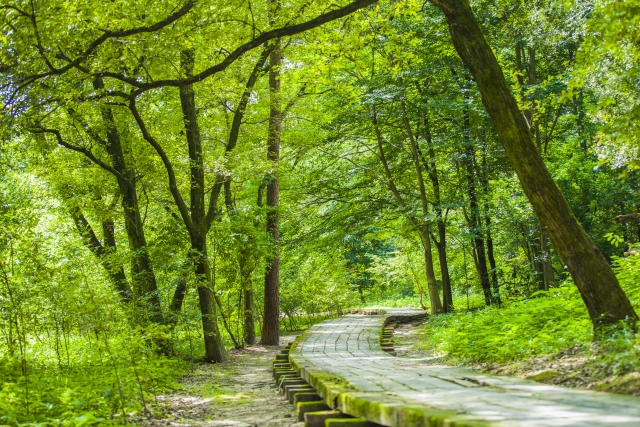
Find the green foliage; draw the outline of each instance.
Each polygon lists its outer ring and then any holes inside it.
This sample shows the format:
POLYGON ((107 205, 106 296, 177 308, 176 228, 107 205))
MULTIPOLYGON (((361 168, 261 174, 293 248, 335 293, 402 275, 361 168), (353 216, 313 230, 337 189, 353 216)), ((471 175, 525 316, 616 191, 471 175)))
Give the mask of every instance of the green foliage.
MULTIPOLYGON (((261 327, 265 266, 276 249, 280 254, 280 308, 283 329, 298 329, 353 306, 429 306, 421 224, 429 226, 437 285, 441 287, 443 274, 435 242, 445 246, 456 314, 430 318, 424 344, 435 352, 463 360, 507 361, 588 344, 591 325, 578 295, 569 284, 539 293, 542 261, 550 261, 556 284, 569 275, 557 253, 541 249, 543 232, 497 139, 478 92, 453 48, 443 15, 428 3, 413 0, 383 1, 338 22, 283 40, 281 156, 279 166, 266 159, 271 94, 264 67, 259 67, 234 148, 228 149, 238 105, 263 46, 247 52, 223 70, 192 84, 202 145, 205 206, 220 184, 214 220, 205 238, 211 281, 206 283, 192 271, 192 242, 183 217, 194 197, 182 105, 175 85, 139 92, 140 85, 184 77, 179 62, 185 48, 194 51, 196 73, 224 60, 230 52, 263 31, 304 21, 328 10, 325 2, 281 1, 274 12, 272 1, 196 1, 194 9, 162 29, 109 39, 64 72, 24 82, 24 77, 67 65, 104 31, 149 26, 175 12, 176 2, 148 1, 95 4, 89 1, 17 0, 0 14, 0 95, 2 102, 0 157, 0 329, 0 424, 84 425, 127 422, 122 416, 150 408, 155 395, 172 389, 177 378, 205 352, 197 284, 212 287, 224 346, 242 346, 245 292, 253 290, 256 330, 261 327), (128 304, 114 290, 113 273, 118 269, 135 292, 136 256, 148 250, 166 325, 150 324, 142 296, 128 304), (118 132, 139 208, 140 224, 148 249, 132 250, 120 183, 110 168, 116 163, 104 138, 113 130, 118 132), (475 238, 490 239, 496 266, 491 273, 505 306, 484 308, 475 238), (280 247, 266 231, 265 182, 275 174, 280 179, 280 247), (78 208, 103 244, 108 240, 105 225, 112 224, 114 243, 102 259, 69 217, 78 208), (470 224, 470 182, 464 165, 470 165, 482 224, 470 224), (152 148, 129 107, 131 92, 147 131, 159 144, 152 148), (41 125, 59 131, 67 147, 49 133, 40 135, 41 125), (186 284, 183 304, 173 307, 180 283, 186 284), (104 123, 106 108, 112 110, 115 130, 104 123), (413 158, 408 129, 414 134, 417 159, 413 158), (172 165, 175 182, 168 181, 167 161, 172 165), (421 193, 418 172, 427 187, 421 193)), ((619 279, 636 308, 640 302, 640 259, 615 257, 639 240, 638 224, 613 222, 615 216, 636 211, 640 205, 637 156, 640 115, 638 92, 638 5, 632 0, 565 1, 477 0, 471 2, 529 123, 539 149, 577 217, 603 254, 616 260, 619 279)), ((638 357, 637 337, 620 330, 602 342, 604 366, 618 373, 633 368, 638 357)), ((201 392, 217 397, 223 391, 212 386, 201 392)))
POLYGON ((54 363, 30 359, 26 361, 27 376, 22 374, 19 360, 6 357, 0 360, 0 373, 4 379, 0 395, 0 422, 4 425, 91 425, 99 423, 123 424, 127 420, 122 415, 140 412, 160 394, 169 393, 177 388, 177 379, 185 373, 186 367, 182 362, 158 356, 147 344, 136 345, 134 337, 121 336, 108 342, 117 354, 110 355, 96 342, 93 348, 87 348, 88 343, 84 343, 84 347, 72 345, 73 354, 61 366, 54 363))
POLYGON ((522 359, 540 354, 552 354, 576 345, 586 345, 592 338, 592 325, 577 291, 573 286, 564 286, 547 292, 542 291, 538 292, 528 299, 508 302, 502 307, 489 307, 476 310, 431 317, 421 333, 424 339, 424 347, 438 355, 449 356, 462 361, 503 362, 522 359))
MULTIPOLYGON (((540 355, 553 355, 575 346, 580 346, 582 350, 593 355, 592 364, 601 375, 617 375, 637 371, 640 367, 640 336, 627 327, 616 327, 604 332, 600 341, 593 343, 591 323, 577 291, 572 282, 568 281, 560 287, 546 292, 540 290, 527 299, 506 302, 503 307, 491 307, 439 316, 430 318, 420 333, 423 340, 422 346, 437 355, 446 356, 457 362, 481 362, 500 363, 521 360, 540 355)), ((640 306, 640 256, 635 255, 615 260, 617 275, 622 287, 636 309, 640 306)))
POLYGON ((607 0, 598 0, 593 3, 585 28, 586 38, 578 58, 578 66, 575 73, 575 85, 589 85, 597 95, 596 101, 589 112, 594 119, 601 124, 599 151, 602 158, 616 167, 628 165, 636 168, 640 143, 638 139, 638 126, 640 115, 640 99, 638 95, 638 85, 640 50, 638 46, 639 37, 636 29, 640 20, 640 8, 637 2, 632 0, 617 1, 607 0))

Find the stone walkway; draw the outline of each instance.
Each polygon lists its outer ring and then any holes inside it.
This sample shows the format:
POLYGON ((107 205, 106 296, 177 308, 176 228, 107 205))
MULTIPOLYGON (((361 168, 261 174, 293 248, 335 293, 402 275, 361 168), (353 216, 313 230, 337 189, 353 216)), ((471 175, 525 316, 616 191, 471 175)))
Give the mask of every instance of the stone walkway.
POLYGON ((490 376, 459 368, 436 365, 428 365, 392 356, 382 351, 379 340, 384 325, 392 320, 408 320, 424 314, 414 310, 387 309, 386 315, 350 315, 314 325, 289 354, 291 364, 304 380, 313 386, 329 407, 355 417, 363 417, 378 424, 395 427, 424 426, 576 426, 640 427, 640 399, 603 393, 562 388, 508 377, 490 376))

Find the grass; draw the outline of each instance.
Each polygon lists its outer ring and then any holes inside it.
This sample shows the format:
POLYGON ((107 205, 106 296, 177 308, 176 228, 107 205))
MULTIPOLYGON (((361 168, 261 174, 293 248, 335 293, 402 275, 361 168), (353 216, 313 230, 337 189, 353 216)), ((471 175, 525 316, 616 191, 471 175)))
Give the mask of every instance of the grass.
MULTIPOLYGON (((431 317, 419 332, 421 349, 457 364, 474 364, 479 363, 498 364, 522 361, 539 356, 556 356, 571 349, 589 358, 589 371, 601 378, 640 371, 640 336, 627 327, 615 327, 606 332, 600 342, 594 342, 592 324, 576 287, 570 280, 558 287, 546 292, 537 292, 526 299, 505 302, 502 307, 486 307, 472 311, 459 311, 449 314, 431 317)), ((636 310, 640 312, 640 255, 616 260, 616 269, 620 283, 636 310)))
POLYGON ((564 287, 547 292, 539 292, 532 298, 526 300, 509 302, 500 307, 489 307, 474 311, 459 311, 449 314, 431 317, 422 331, 423 342, 422 347, 438 356, 447 356, 462 362, 504 362, 522 359, 536 355, 553 353, 591 341, 591 324, 581 300, 571 288, 564 287))

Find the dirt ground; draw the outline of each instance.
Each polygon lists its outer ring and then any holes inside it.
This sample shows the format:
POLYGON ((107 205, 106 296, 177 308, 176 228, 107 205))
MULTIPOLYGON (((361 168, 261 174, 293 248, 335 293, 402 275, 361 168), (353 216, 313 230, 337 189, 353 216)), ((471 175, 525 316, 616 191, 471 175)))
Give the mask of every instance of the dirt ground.
MULTIPOLYGON (((622 394, 640 396, 640 373, 636 372, 620 376, 604 376, 597 365, 593 363, 594 356, 575 346, 556 355, 535 357, 519 362, 500 364, 467 364, 462 366, 486 373, 529 379, 548 384, 584 389, 612 392, 622 394)), ((394 332, 394 347, 399 357, 407 357, 423 360, 427 363, 442 364, 452 364, 447 358, 437 357, 425 350, 419 348, 418 328, 425 321, 418 321, 398 325, 394 332)))
MULTIPOLYGON (((158 403, 154 411, 155 415, 139 420, 136 424, 148 427, 182 427, 186 426, 245 427, 301 427, 305 423, 298 423, 295 418, 294 409, 277 390, 272 378, 271 365, 273 360, 282 347, 274 347, 252 346, 241 350, 232 350, 230 360, 218 365, 205 364, 197 365, 194 371, 182 380, 183 390, 169 396, 158 396, 158 403)), ((282 346, 296 338, 293 334, 281 337, 282 346)))

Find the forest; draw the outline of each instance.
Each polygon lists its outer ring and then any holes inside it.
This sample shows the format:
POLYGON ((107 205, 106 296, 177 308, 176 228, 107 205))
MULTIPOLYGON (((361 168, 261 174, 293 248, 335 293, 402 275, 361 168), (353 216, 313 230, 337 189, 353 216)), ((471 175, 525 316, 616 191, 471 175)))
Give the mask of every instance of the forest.
POLYGON ((196 364, 229 361, 235 348, 280 344, 280 335, 359 306, 417 307, 429 312, 423 344, 462 363, 519 360, 577 348, 596 359, 599 374, 624 376, 640 371, 640 339, 635 334, 640 295, 640 5, 635 0, 335 0, 161 0, 121 1, 3 0, 0 15, 0 425, 123 425, 135 414, 153 410, 155 396, 177 389, 180 378, 196 364))

